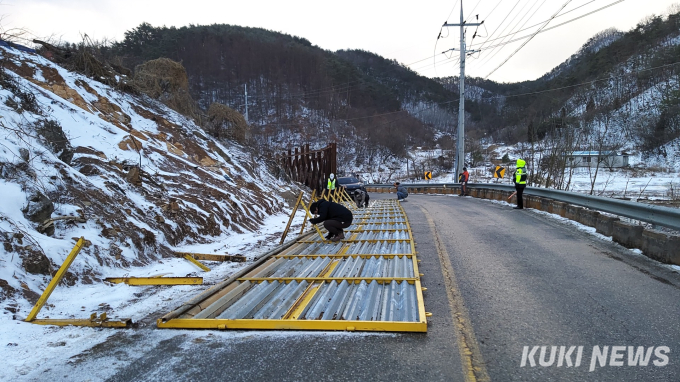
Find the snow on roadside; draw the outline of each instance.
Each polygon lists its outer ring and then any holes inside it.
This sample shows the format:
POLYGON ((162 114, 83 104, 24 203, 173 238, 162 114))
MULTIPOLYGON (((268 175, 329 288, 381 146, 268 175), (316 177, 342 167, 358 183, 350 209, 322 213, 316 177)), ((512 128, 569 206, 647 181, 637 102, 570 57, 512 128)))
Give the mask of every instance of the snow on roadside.
MULTIPOLYGON (((141 330, 154 332, 148 346, 176 334, 176 331, 151 331, 156 319, 212 285, 222 281, 277 245, 292 208, 288 200, 300 191, 298 185, 282 182, 269 172, 267 164, 253 158, 253 154, 238 145, 213 141, 200 127, 156 101, 119 92, 96 81, 68 71, 39 56, 0 47, 0 56, 7 64, 2 74, 8 76, 0 89, 0 231, 5 245, 0 247, 0 355, 7 365, 0 370, 0 380, 42 380, 62 375, 74 380, 97 380, 107 378, 123 361, 101 362, 93 374, 73 375, 75 365, 89 354, 96 353, 96 346, 112 338, 134 336, 141 330), (85 319, 105 312, 110 320, 130 318, 140 326, 131 330, 45 326, 22 322, 34 306, 30 303, 43 291, 80 236, 88 241, 52 294, 37 318, 85 319), (82 216, 87 221, 67 224, 58 220, 53 236, 37 232, 38 224, 28 220, 21 211, 34 188, 49 196, 54 203, 53 216, 82 216), (128 276, 202 276, 205 284, 193 286, 133 286, 104 283, 101 278, 128 276), (72 159, 65 163, 34 130, 39 123, 55 120, 74 150, 72 159), (212 270, 206 273, 185 259, 172 257, 172 252, 245 255, 247 263, 205 262, 212 270), (29 251, 38 252, 51 267, 42 273, 29 273, 22 262, 29 251), (139 186, 126 181, 127 165, 139 165, 149 177, 139 186), (34 95, 37 110, 24 108, 18 93, 34 95)), ((305 214, 298 210, 287 240, 294 238, 305 214)), ((131 358, 145 349, 132 347, 125 350, 131 358)))
MULTIPOLYGON (((77 361, 93 352, 93 348, 115 336, 136 336, 140 330, 146 330, 144 347, 138 348, 134 346, 121 349, 126 354, 125 359, 133 359, 159 342, 178 334, 177 330, 155 330, 155 322, 145 322, 137 329, 118 329, 44 326, 23 322, 22 318, 5 310, 0 316, 0 357, 5 360, 5 367, 0 369, 0 380, 31 381, 68 374, 70 380, 102 380, 112 375, 116 369, 124 364, 120 359, 94 359, 82 376, 83 366, 77 361), (148 333, 147 325, 154 329, 153 333, 148 333)), ((204 284, 196 286, 131 286, 124 284, 96 283, 88 285, 78 284, 72 287, 58 286, 37 318, 88 318, 92 312, 99 314, 106 312, 112 321, 130 317, 134 323, 145 318, 154 320, 171 311, 202 291, 223 280, 250 263, 214 262, 202 262, 212 269, 206 273, 182 258, 168 258, 144 267, 136 267, 127 271, 119 268, 110 268, 108 277, 135 276, 140 277, 164 274, 169 277, 204 277, 204 284)), ((250 259, 263 254, 276 246, 289 217, 282 213, 267 218, 259 232, 234 235, 211 244, 188 246, 181 249, 189 252, 243 254, 250 259)), ((195 337, 213 335, 226 339, 237 339, 245 334, 212 331, 181 331, 195 337)), ((303 212, 298 210, 287 240, 294 238, 304 218, 303 212)), ((272 336, 301 334, 277 334, 266 332, 255 332, 248 335, 272 336)), ((76 256, 74 267, 80 261, 76 256)))

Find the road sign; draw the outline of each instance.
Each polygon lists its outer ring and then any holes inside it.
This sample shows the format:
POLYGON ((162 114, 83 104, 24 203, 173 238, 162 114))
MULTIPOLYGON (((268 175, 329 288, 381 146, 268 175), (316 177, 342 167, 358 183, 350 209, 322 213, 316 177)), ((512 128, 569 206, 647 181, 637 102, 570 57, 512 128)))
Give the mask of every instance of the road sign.
POLYGON ((430 180, 432 177, 432 173, 430 171, 426 171, 424 174, 424 178, 428 180, 430 180))
POLYGON ((503 178, 505 173, 505 168, 500 166, 496 166, 494 173, 494 178, 503 178))

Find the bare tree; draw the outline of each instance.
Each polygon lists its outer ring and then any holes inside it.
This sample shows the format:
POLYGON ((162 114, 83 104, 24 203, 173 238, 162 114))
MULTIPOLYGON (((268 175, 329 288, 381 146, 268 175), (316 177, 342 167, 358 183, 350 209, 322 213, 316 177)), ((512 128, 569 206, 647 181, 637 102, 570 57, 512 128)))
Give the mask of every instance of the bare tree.
POLYGON ((599 114, 593 123, 593 128, 591 133, 591 137, 588 141, 590 150, 597 153, 594 173, 592 166, 588 166, 591 183, 590 195, 593 195, 596 181, 600 168, 607 165, 608 161, 612 161, 614 156, 616 155, 616 151, 622 147, 622 142, 614 137, 610 131, 611 119, 611 112, 604 112, 599 114))
MULTIPOLYGON (((6 28, 6 21, 7 15, 0 15, 0 40, 6 41, 11 43, 15 43, 24 42, 29 37, 30 33, 27 29, 23 28, 6 28)), ((0 5, 2 5, 1 1, 0 5)))

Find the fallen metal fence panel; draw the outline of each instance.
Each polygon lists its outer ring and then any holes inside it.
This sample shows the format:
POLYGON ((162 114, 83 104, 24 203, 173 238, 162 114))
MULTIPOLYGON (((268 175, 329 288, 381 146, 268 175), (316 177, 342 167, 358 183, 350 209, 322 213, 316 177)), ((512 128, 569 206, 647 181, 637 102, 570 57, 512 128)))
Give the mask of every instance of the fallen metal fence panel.
POLYGON ((309 235, 291 244, 247 272, 242 272, 228 283, 222 283, 219 291, 215 290, 203 299, 194 298, 191 303, 184 304, 178 311, 170 313, 157 321, 158 328, 272 329, 337 330, 402 331, 427 332, 427 323, 414 242, 406 214, 396 200, 375 200, 367 209, 353 209, 354 222, 346 231, 345 240, 338 242, 325 241, 318 235, 309 235))

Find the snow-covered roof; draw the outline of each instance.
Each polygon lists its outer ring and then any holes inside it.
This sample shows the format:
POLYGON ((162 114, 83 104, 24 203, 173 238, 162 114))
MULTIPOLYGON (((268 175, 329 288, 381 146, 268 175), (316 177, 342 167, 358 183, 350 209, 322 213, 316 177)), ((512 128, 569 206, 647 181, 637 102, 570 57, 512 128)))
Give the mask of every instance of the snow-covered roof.
POLYGON ((613 156, 620 155, 620 154, 614 151, 601 151, 603 152, 597 151, 574 151, 574 152, 570 154, 566 154, 564 155, 575 156, 597 156, 601 155, 608 156, 613 156))

